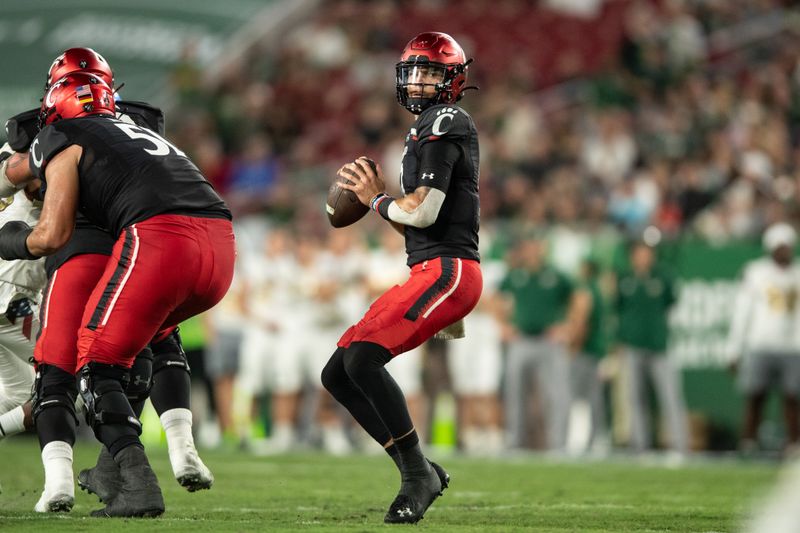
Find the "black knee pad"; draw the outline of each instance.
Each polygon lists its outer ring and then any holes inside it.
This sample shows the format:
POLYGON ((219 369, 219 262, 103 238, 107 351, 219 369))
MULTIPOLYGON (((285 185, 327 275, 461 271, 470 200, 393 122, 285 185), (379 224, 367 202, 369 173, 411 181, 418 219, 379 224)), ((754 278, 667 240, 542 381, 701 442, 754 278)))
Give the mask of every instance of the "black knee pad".
POLYGON ((157 342, 151 342, 150 346, 153 354, 153 376, 166 368, 181 368, 191 375, 191 372, 186 355, 183 349, 178 329, 176 327, 167 337, 157 342))
POLYGON ((137 355, 129 372, 129 381, 125 393, 130 403, 143 402, 148 398, 152 386, 153 364, 153 354, 150 348, 148 346, 137 355))
POLYGON ((91 362, 82 367, 79 371, 79 391, 85 405, 86 421, 93 429, 97 436, 99 427, 105 424, 111 425, 122 424, 133 428, 139 436, 142 429, 140 421, 136 417, 124 392, 129 382, 129 370, 120 366, 91 362))
POLYGON ((364 380, 368 380, 386 364, 391 360, 391 353, 385 348, 377 344, 369 342, 353 342, 345 351, 343 358, 343 362, 344 370, 351 380, 357 384, 364 380))
POLYGON ((77 424, 77 417, 75 409, 75 402, 77 395, 77 387, 74 375, 56 366, 44 364, 38 364, 33 390, 32 407, 32 416, 35 423, 40 414, 46 409, 58 407, 67 410, 77 424))
POLYGON ((344 348, 338 347, 324 367, 321 373, 321 382, 325 389, 335 396, 335 392, 341 388, 343 384, 345 384, 350 380, 344 368, 343 357, 345 352, 344 348))

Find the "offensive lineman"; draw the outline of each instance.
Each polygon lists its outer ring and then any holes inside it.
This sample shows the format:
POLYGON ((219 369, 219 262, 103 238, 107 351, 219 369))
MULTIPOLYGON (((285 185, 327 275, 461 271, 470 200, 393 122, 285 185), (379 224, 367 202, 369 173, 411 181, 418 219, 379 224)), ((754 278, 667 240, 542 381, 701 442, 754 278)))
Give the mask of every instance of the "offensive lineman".
POLYGON ((384 367, 392 358, 419 345, 439 331, 465 317, 478 302, 482 286, 478 247, 479 206, 478 189, 479 168, 478 135, 471 117, 456 104, 465 88, 468 61, 460 45, 448 34, 433 32, 419 34, 406 45, 395 71, 398 103, 418 117, 407 135, 401 172, 402 198, 386 196, 382 169, 373 172, 364 157, 343 166, 337 174, 349 182, 339 185, 354 192, 359 199, 405 235, 411 277, 402 285, 393 287, 375 301, 362 319, 344 333, 322 374, 322 383, 355 419, 391 456, 401 471, 401 487, 383 520, 388 523, 417 523, 435 498, 448 486, 449 477, 441 467, 427 460, 420 449, 419 440, 401 390, 384 367))
MULTIPOLYGON (((75 413, 72 403, 76 394, 74 375, 77 356, 77 335, 83 310, 92 290, 102 275, 115 242, 107 231, 91 223, 78 214, 74 233, 67 245, 46 260, 48 279, 45 304, 42 310, 43 329, 37 341, 35 355, 37 375, 33 414, 39 436, 45 475, 45 489, 35 508, 40 512, 69 510, 75 497, 72 469, 72 446, 75 440, 75 413)), ((209 488, 213 482, 213 476, 197 455, 191 433, 191 424, 189 370, 177 331, 172 331, 155 340, 138 355, 132 368, 126 394, 138 418, 149 396, 166 432, 170 460, 176 480, 190 491, 209 488)), ((113 88, 113 72, 103 57, 90 48, 70 48, 54 60, 48 72, 46 88, 64 76, 74 72, 92 73, 113 88)), ((78 480, 81 488, 95 494, 105 503, 110 503, 118 494, 121 484, 117 467, 106 448, 102 446, 96 467, 80 472, 78 480)), ((116 106, 118 119, 163 133, 163 116, 159 110, 141 103, 117 101, 116 106)), ((12 118, 7 125, 10 140, 16 141, 18 151, 26 151, 38 130, 36 113, 26 112, 12 118)))
POLYGON ((59 251, 71 238, 77 206, 91 223, 108 229, 118 238, 101 279, 94 288, 84 311, 78 339, 78 362, 81 396, 86 405, 87 421, 119 467, 120 493, 94 516, 158 516, 164 509, 161 492, 138 437, 142 428, 124 392, 129 370, 136 354, 152 339, 166 339, 176 324, 213 306, 226 291, 231 281, 235 251, 229 209, 185 155, 154 132, 116 120, 113 90, 98 77, 76 72, 55 82, 45 94, 41 119, 44 127, 30 147, 31 171, 48 184, 40 223, 33 229, 23 223, 8 223, 0 231, 0 257, 30 259, 59 251))

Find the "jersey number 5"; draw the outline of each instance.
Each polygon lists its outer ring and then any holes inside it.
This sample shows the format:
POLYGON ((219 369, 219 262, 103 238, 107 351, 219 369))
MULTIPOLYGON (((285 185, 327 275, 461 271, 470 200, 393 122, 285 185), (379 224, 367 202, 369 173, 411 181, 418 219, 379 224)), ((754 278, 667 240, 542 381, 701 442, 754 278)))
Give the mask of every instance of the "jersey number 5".
POLYGON ((186 157, 185 153, 180 150, 165 139, 156 133, 141 127, 135 125, 118 122, 113 123, 129 137, 134 140, 144 140, 153 144, 156 148, 145 148, 144 150, 148 153, 155 156, 164 156, 170 154, 170 149, 182 157, 186 157))

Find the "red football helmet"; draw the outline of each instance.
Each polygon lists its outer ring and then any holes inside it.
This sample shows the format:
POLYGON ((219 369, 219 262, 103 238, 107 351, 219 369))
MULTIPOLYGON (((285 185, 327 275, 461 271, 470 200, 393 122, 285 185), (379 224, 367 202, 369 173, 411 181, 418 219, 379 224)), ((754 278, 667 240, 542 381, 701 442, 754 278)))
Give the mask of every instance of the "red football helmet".
POLYGON ((402 53, 400 62, 396 64, 396 86, 398 102, 414 114, 418 114, 431 105, 443 103, 450 104, 457 102, 461 97, 466 83, 468 66, 472 60, 467 60, 463 49, 450 35, 439 32, 425 32, 414 37, 405 47, 402 53), (409 84, 419 87, 432 86, 436 89, 433 97, 409 96, 409 84))
POLYGON ((115 103, 113 91, 102 79, 91 74, 80 72, 74 72, 55 81, 45 93, 42 103, 39 119, 40 128, 62 119, 69 119, 98 114, 115 116, 115 103))
POLYGON ((66 50, 54 60, 48 72, 47 78, 45 86, 45 90, 49 89, 54 82, 73 72, 84 72, 95 75, 101 79, 110 87, 114 88, 114 81, 113 72, 110 66, 102 56, 91 48, 81 47, 76 48, 71 48, 66 50))

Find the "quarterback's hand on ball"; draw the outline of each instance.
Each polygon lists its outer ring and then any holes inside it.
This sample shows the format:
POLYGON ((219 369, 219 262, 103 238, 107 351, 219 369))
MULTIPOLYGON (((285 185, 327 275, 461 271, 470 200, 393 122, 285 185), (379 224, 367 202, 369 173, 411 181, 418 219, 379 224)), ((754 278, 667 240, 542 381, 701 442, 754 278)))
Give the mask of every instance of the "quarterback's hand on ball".
POLYGON ((363 156, 357 159, 352 163, 346 164, 338 170, 337 175, 345 179, 338 183, 343 188, 352 191, 364 205, 369 206, 372 199, 377 195, 385 191, 385 185, 382 171, 380 167, 367 157, 363 156))

